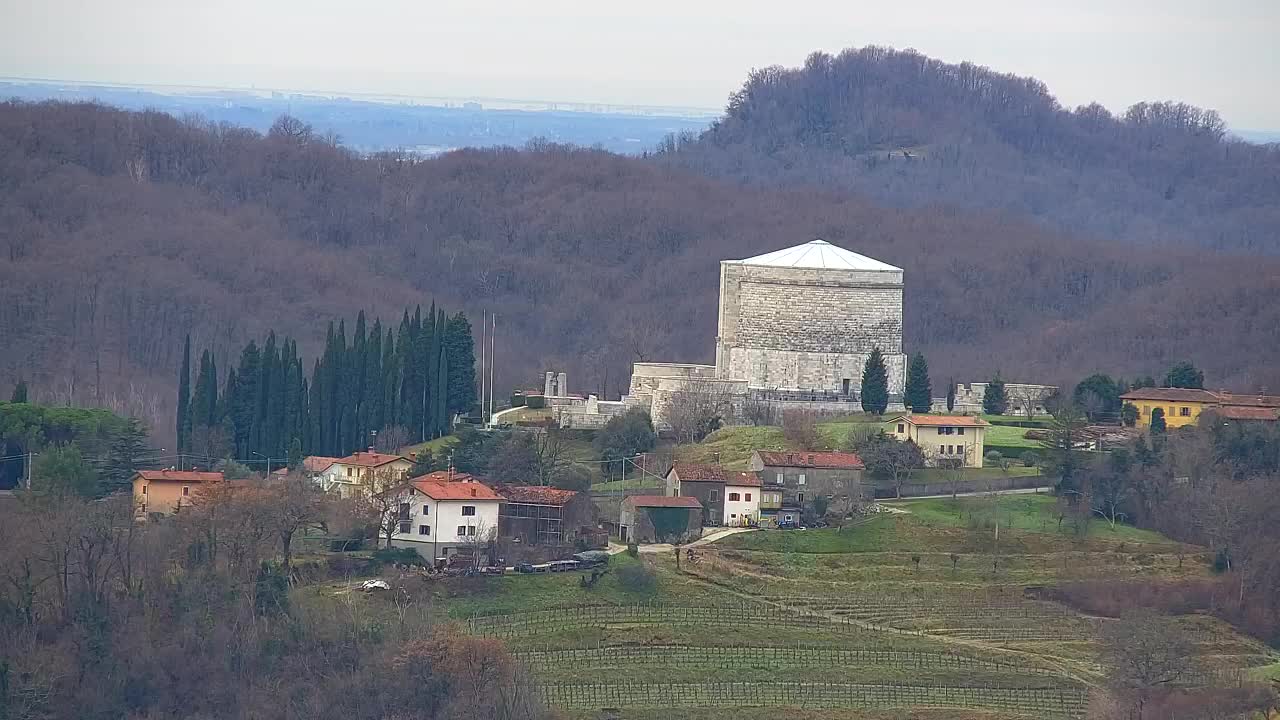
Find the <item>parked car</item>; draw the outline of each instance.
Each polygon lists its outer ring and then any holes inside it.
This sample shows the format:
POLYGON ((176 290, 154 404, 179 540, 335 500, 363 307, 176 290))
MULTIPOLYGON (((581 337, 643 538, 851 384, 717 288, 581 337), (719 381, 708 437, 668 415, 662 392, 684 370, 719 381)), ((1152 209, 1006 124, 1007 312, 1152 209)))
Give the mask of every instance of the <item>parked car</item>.
POLYGON ((389 584, 381 580, 367 580, 362 583, 361 589, 366 592, 371 592, 377 590, 390 590, 389 584))

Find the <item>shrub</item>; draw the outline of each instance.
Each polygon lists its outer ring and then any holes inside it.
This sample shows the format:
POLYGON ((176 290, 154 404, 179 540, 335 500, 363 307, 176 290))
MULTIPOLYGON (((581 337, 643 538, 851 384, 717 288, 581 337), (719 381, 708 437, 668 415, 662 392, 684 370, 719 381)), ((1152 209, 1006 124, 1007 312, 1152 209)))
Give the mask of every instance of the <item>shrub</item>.
POLYGON ((631 557, 638 557, 638 543, 634 542, 628 542, 626 553, 631 557))
POLYGON ((990 450, 985 455, 986 464, 993 467, 1000 465, 1003 458, 1003 456, 1001 452, 997 450, 990 450))
POLYGON ((372 559, 379 564, 394 564, 423 566, 426 564, 424 559, 412 548, 383 548, 377 550, 372 553, 372 559))
POLYGON ((646 566, 641 564, 623 566, 616 571, 620 586, 628 592, 638 594, 650 594, 656 589, 657 581, 656 574, 646 566))
POLYGON ((1038 466, 1040 459, 1039 455, 1035 452, 1030 450, 1023 453, 1020 459, 1025 467, 1034 467, 1038 466))

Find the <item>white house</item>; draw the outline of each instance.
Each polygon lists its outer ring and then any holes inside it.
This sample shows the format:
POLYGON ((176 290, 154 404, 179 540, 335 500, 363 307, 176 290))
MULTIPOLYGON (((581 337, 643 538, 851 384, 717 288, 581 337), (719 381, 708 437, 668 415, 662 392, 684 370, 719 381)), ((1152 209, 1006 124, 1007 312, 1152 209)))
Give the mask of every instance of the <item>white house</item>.
POLYGON ((940 467, 949 462, 958 462, 962 467, 981 468, 984 456, 985 430, 990 424, 978 417, 911 414, 900 416, 889 421, 887 429, 889 435, 901 441, 910 440, 916 443, 924 453, 927 467, 940 467))
POLYGON ((424 476, 409 481, 398 507, 399 529, 392 537, 392 546, 412 548, 430 560, 460 553, 479 554, 496 535, 499 524, 499 509, 503 499, 488 486, 474 481, 445 482, 428 479, 424 476))
POLYGON ((402 456, 382 453, 358 451, 346 457, 331 460, 317 476, 318 483, 325 492, 333 491, 344 497, 350 497, 359 485, 368 483, 376 476, 384 473, 392 480, 406 480, 414 462, 402 456))
POLYGON ((761 482, 756 472, 725 472, 723 525, 730 527, 752 526, 758 524, 760 519, 761 482))

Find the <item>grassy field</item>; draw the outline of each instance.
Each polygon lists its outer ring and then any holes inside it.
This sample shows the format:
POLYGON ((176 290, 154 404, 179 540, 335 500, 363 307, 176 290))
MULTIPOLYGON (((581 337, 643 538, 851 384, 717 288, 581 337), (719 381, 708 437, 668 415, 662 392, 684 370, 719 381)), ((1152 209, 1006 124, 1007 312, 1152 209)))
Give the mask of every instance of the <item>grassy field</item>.
POLYGON ((1024 436, 1028 429, 1014 426, 991 425, 985 430, 984 443, 988 445, 994 445, 1025 448, 1032 450, 1038 450, 1042 447, 1039 441, 1028 439, 1024 436))
POLYGON ((458 438, 453 435, 448 435, 425 442, 405 447, 400 450, 400 454, 407 457, 412 452, 420 452, 425 449, 430 451, 434 457, 447 453, 448 448, 454 445, 458 442, 458 438))
POLYGON ((711 464, 718 462, 728 470, 744 470, 748 468, 751 455, 754 450, 786 450, 785 439, 781 428, 772 426, 742 426, 721 429, 707 437, 702 443, 694 445, 681 445, 674 450, 676 459, 683 462, 711 464))

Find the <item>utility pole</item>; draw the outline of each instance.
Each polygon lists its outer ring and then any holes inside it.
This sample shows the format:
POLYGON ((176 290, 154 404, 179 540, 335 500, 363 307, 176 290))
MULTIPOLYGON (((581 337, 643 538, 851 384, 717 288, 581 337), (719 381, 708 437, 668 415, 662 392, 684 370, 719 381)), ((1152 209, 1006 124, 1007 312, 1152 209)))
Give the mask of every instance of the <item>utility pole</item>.
POLYGON ((25 484, 26 490, 30 491, 32 484, 32 466, 35 453, 29 451, 26 464, 26 482, 25 484))
POLYGON ((494 372, 496 323, 496 313, 490 313, 489 318, 491 325, 489 336, 490 347, 489 354, 489 381, 488 385, 489 395, 489 416, 492 417, 494 402, 494 372))
POLYGON ((482 309, 481 339, 480 346, 480 378, 479 389, 480 387, 479 399, 481 414, 480 416, 482 427, 487 426, 487 413, 485 389, 485 367, 486 354, 485 340, 488 329, 487 310, 482 309))

